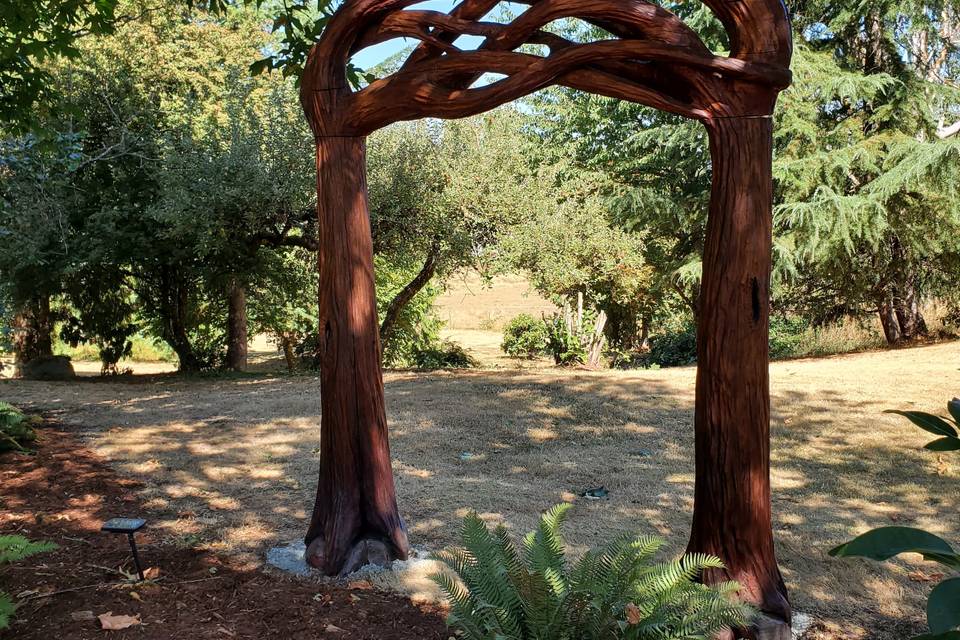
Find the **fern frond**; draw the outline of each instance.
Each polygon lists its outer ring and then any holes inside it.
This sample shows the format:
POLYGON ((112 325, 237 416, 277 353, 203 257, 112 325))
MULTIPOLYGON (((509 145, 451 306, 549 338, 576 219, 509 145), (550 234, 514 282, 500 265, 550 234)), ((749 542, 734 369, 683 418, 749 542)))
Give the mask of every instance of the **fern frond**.
POLYGON ((22 536, 16 535, 10 536, 0 536, 0 564, 19 561, 38 554, 55 550, 59 547, 55 544, 50 542, 34 542, 22 536))
POLYGON ((524 545, 527 564, 533 571, 544 572, 550 569, 559 572, 564 572, 565 550, 565 544, 559 530, 567 515, 572 505, 562 502, 540 516, 539 526, 525 538, 524 545))
POLYGON ((16 605, 7 593, 0 592, 0 630, 8 628, 11 619, 16 610, 16 605))
POLYGON ((748 610, 735 601, 737 583, 725 583, 712 587, 695 582, 704 570, 724 568, 720 559, 704 554, 694 554, 669 562, 654 562, 654 556, 666 542, 657 536, 619 537, 599 549, 590 550, 569 567, 560 528, 570 507, 561 504, 542 515, 537 528, 525 536, 520 550, 502 525, 491 532, 475 513, 464 519, 463 549, 446 551, 435 555, 459 576, 459 581, 449 574, 433 576, 452 604, 448 624, 461 630, 468 640, 672 640, 705 638, 726 627, 743 624, 748 618, 748 610))

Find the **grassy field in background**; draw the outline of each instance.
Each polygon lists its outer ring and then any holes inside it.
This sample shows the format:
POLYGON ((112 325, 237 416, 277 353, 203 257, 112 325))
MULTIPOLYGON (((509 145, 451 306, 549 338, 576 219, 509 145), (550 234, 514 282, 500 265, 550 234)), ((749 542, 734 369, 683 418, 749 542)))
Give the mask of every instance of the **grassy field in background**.
POLYGON ((523 276, 513 275, 498 276, 488 283, 475 273, 469 272, 451 279, 445 292, 436 300, 435 307, 437 314, 449 330, 476 330, 499 333, 509 320, 523 313, 537 317, 559 311, 555 305, 535 292, 523 276))

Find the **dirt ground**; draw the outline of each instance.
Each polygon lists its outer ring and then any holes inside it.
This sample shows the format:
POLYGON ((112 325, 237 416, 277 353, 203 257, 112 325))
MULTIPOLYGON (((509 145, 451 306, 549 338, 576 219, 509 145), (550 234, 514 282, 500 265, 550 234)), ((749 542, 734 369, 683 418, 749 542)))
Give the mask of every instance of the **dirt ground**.
POLYGON ((0 458, 3 493, 0 508, 0 534, 18 534, 56 542, 60 548, 4 568, 2 584, 21 603, 12 626, 0 638, 80 640, 105 637, 155 639, 302 639, 324 637, 347 639, 442 640, 450 636, 436 607, 419 609, 404 597, 375 590, 369 582, 356 581, 344 589, 265 573, 254 565, 187 546, 179 546, 148 530, 138 535, 139 552, 150 580, 137 584, 125 574, 135 573, 125 537, 100 533, 101 522, 119 513, 151 515, 138 501, 139 481, 120 478, 100 457, 85 449, 74 435, 49 424, 41 429, 37 455, 8 454, 0 458), (101 631, 98 615, 135 616, 140 623, 120 631, 101 631))
MULTIPOLYGON (((399 498, 413 544, 433 550, 455 542, 460 519, 470 508, 521 533, 533 525, 539 511, 590 488, 605 485, 610 497, 597 501, 577 500, 567 529, 570 542, 579 549, 625 531, 657 532, 671 539, 674 551, 681 551, 689 528, 693 489, 692 424, 694 368, 655 371, 613 372, 494 370, 433 374, 387 373, 386 383, 393 458, 399 498)), ((914 559, 885 564, 829 559, 827 550, 870 527, 896 523, 920 526, 960 541, 960 502, 957 459, 923 451, 926 436, 898 417, 881 413, 893 407, 941 411, 948 399, 960 393, 960 343, 911 349, 772 364, 774 525, 780 560, 795 607, 819 621, 810 638, 870 638, 900 640, 923 628, 923 601, 933 584, 926 579, 935 569, 914 559)), ((255 565, 267 546, 302 536, 317 474, 319 403, 317 378, 259 375, 224 378, 135 377, 123 380, 85 380, 73 383, 0 382, 0 397, 67 425, 123 476, 143 482, 136 495, 151 512, 157 539, 255 565)))

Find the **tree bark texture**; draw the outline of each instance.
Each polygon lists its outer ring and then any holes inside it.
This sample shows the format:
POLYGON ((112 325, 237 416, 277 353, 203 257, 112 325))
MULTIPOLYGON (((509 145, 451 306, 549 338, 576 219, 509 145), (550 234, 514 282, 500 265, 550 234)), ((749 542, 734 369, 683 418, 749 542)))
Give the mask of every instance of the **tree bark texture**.
POLYGON ((245 287, 234 278, 230 283, 228 294, 227 343, 227 367, 234 371, 245 371, 248 363, 248 323, 245 287))
POLYGON ((878 306, 879 317, 886 341, 890 345, 894 345, 923 338, 928 335, 928 328, 920 306, 919 296, 911 278, 905 278, 902 282, 892 285, 883 293, 878 306))
POLYGON ((772 118, 748 117, 744 118, 719 118, 708 124, 713 166, 713 188, 703 261, 700 313, 698 320, 698 365, 695 420, 696 489, 690 551, 711 553, 723 559, 728 569, 705 576, 706 581, 736 580, 741 584, 741 599, 788 623, 791 617, 785 586, 776 562, 771 524, 769 393, 769 309, 772 239, 772 118))
POLYGON ((901 341, 902 337, 899 320, 897 316, 892 294, 888 294, 880 304, 878 312, 881 324, 887 343, 891 345, 897 344, 901 341))
POLYGON ((321 295, 321 390, 323 415, 320 482, 314 516, 307 536, 309 561, 331 574, 350 570, 364 555, 405 556, 407 538, 396 510, 383 405, 362 137, 394 122, 428 117, 457 118, 477 114, 554 84, 638 103, 706 123, 710 132, 714 183, 698 318, 700 332, 696 424, 697 489, 691 550, 714 552, 729 564, 723 575, 741 581, 743 598, 786 622, 791 615, 772 546, 769 471, 768 308, 771 256, 772 114, 778 93, 791 83, 792 32, 783 0, 703 0, 730 35, 730 56, 715 55, 692 28, 666 8, 639 0, 534 0, 509 23, 493 23, 482 20, 498 0, 461 0, 449 14, 412 9, 404 0, 345 0, 327 22, 323 35, 311 50, 301 78, 300 99, 318 144, 321 295), (400 36, 421 40, 399 70, 353 91, 346 77, 349 60, 359 50, 400 36), (546 28, 562 18, 578 18, 605 30, 612 38, 583 43, 568 40, 546 28), (463 50, 451 45, 465 34, 484 38, 476 50, 463 50), (524 45, 546 45, 544 55, 529 54, 524 45), (501 75, 495 82, 475 84, 485 72, 501 75))
POLYGON ((910 279, 906 279, 904 283, 898 288, 898 295, 894 298, 895 313, 900 327, 902 339, 907 340, 915 340, 928 335, 927 325, 921 311, 916 287, 910 279))
POLYGON ((52 344, 53 322, 50 309, 50 297, 45 295, 39 295, 24 303, 16 312, 12 320, 12 337, 15 360, 15 377, 19 377, 22 373, 23 366, 36 358, 52 355, 52 344))
POLYGON ((293 373, 296 368, 296 361, 293 338, 289 334, 285 334, 280 337, 281 346, 288 372, 293 373))
POLYGON ((365 139, 360 137, 323 137, 317 139, 318 211, 320 246, 318 254, 319 276, 321 403, 322 421, 319 483, 311 522, 306 537, 308 562, 328 574, 347 574, 369 563, 382 564, 407 557, 408 547, 405 525, 398 512, 391 465, 380 358, 380 346, 375 297, 372 246, 365 173, 365 139))

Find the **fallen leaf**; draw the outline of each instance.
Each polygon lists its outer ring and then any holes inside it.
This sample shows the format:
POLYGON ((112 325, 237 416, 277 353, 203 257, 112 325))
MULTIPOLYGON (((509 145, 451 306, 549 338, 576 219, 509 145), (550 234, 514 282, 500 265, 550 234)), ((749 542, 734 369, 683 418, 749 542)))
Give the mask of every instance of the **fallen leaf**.
POLYGON ((160 569, 157 567, 148 567, 144 572, 144 578, 147 580, 156 580, 160 575, 160 569))
POLYGON ((941 476, 948 475, 951 469, 951 465, 945 460, 943 455, 938 455, 937 473, 941 476))
POLYGON ((918 582, 940 582, 944 577, 944 573, 936 573, 926 574, 925 572, 918 570, 907 575, 911 581, 918 582))
POLYGON ((350 594, 349 598, 351 602, 355 604, 356 603, 360 601, 359 597, 353 594, 350 594))
POLYGON ((637 605, 630 603, 625 608, 625 610, 627 621, 630 625, 635 625, 639 624, 642 620, 642 615, 637 605))
POLYGON ((348 583, 348 589, 355 590, 371 590, 374 588, 371 582, 364 580, 359 580, 348 583))
POLYGON ((128 594, 131 598, 140 602, 143 602, 142 598, 141 598, 140 594, 135 591, 132 591, 128 594))
POLYGON ((332 624, 328 624, 325 629, 326 634, 327 633, 343 633, 345 629, 342 629, 332 624))
POLYGON ((101 626, 105 630, 120 630, 141 624, 140 616, 118 615, 114 616, 111 611, 98 616, 101 626))
POLYGON ((85 610, 83 611, 75 611, 70 614, 72 620, 80 622, 81 621, 93 621, 96 617, 93 611, 85 610))

